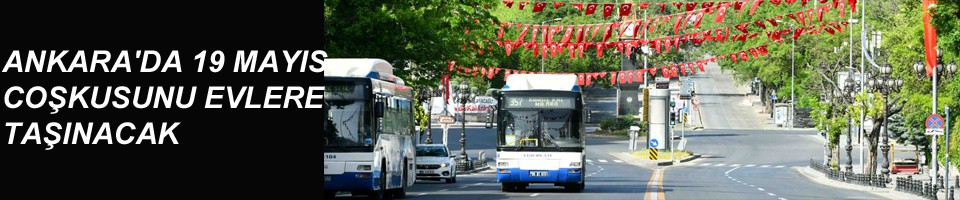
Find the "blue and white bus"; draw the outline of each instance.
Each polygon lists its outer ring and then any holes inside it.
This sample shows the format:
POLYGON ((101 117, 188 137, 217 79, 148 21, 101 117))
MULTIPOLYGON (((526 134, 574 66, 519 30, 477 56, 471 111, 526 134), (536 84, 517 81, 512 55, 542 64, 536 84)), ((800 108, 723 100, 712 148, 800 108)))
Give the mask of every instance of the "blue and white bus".
POLYGON ((497 163, 497 180, 501 185, 501 190, 507 192, 524 189, 532 183, 546 183, 564 187, 567 191, 580 192, 585 188, 585 144, 583 136, 584 127, 583 101, 576 75, 517 74, 509 76, 499 98, 497 124, 498 144, 496 157, 497 163))
POLYGON ((368 195, 372 199, 381 199, 386 197, 403 198, 405 194, 405 189, 413 185, 416 178, 415 160, 416 151, 415 122, 413 112, 414 102, 411 88, 404 85, 403 80, 392 75, 393 69, 392 65, 381 59, 326 59, 326 69, 324 75, 326 87, 324 91, 326 118, 323 123, 324 177, 324 198, 332 198, 339 191, 368 195))

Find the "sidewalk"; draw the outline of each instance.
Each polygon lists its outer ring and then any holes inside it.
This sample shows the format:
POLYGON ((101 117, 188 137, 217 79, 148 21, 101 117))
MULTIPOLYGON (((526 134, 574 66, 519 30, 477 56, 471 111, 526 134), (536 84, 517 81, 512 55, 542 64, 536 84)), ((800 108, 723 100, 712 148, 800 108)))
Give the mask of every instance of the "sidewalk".
POLYGON ((836 181, 828 178, 823 174, 809 167, 794 167, 800 174, 816 183, 832 187, 868 192, 891 199, 923 199, 921 197, 906 193, 897 191, 895 189, 895 184, 888 184, 888 187, 884 188, 870 187, 836 181))

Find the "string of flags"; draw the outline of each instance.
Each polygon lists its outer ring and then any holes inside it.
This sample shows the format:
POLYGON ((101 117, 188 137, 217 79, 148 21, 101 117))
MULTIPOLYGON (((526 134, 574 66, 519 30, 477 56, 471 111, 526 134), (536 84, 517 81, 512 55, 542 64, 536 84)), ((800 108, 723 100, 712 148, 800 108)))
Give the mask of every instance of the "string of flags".
MULTIPOLYGON (((688 43, 701 44, 705 42, 717 42, 744 41, 760 36, 760 32, 749 32, 746 27, 753 25, 766 29, 765 21, 770 23, 771 27, 778 27, 776 20, 783 16, 777 16, 762 20, 740 24, 733 26, 735 30, 731 32, 731 27, 726 27, 678 35, 659 37, 655 38, 602 42, 591 42, 587 39, 582 39, 579 32, 575 38, 569 34, 565 34, 559 42, 553 42, 549 35, 543 36, 547 38, 543 43, 533 40, 528 42, 521 39, 499 41, 497 44, 503 47, 508 56, 521 47, 525 50, 532 50, 534 56, 540 56, 544 58, 548 56, 555 57, 559 54, 563 55, 564 51, 572 58, 582 58, 585 51, 592 49, 596 50, 598 58, 603 56, 603 51, 612 48, 616 48, 617 52, 622 52, 628 55, 636 48, 648 46, 657 54, 670 53, 672 49, 680 49, 681 45, 688 43), (740 33, 735 32, 738 29, 740 33)), ((818 34, 824 31, 832 35, 840 33, 849 23, 845 21, 837 22, 828 22, 815 25, 812 20, 809 25, 805 22, 800 26, 795 28, 783 27, 779 29, 764 32, 767 38, 778 43, 783 43, 783 38, 791 36, 795 41, 804 34, 813 35, 818 34)), ((801 14, 811 11, 812 10, 796 12, 801 14)), ((797 16, 791 13, 786 16, 797 16)))
MULTIPOLYGON (((749 15, 753 15, 759 6, 768 1, 772 4, 777 5, 787 5, 797 3, 798 0, 744 0, 742 1, 675 2, 645 2, 609 3, 577 2, 571 2, 570 5, 586 15, 596 14, 599 7, 601 15, 605 18, 609 17, 616 11, 619 16, 629 16, 635 8, 641 10, 654 6, 662 13, 668 8, 672 6, 677 10, 690 12, 698 8, 705 9, 708 14, 715 10, 719 10, 722 16, 731 5, 735 11, 739 11, 738 16, 749 6, 749 15)), ((541 12, 549 6, 559 9, 567 3, 561 1, 545 2, 539 2, 504 0, 501 2, 508 8, 513 8, 516 3, 517 9, 523 10, 532 4, 532 12, 536 13, 541 12)), ((845 5, 849 5, 851 12, 856 12, 856 8, 857 0, 846 0, 846 3, 841 0, 832 0, 832 4, 834 8, 839 6, 842 10, 845 5)), ((799 1, 804 8, 811 1, 817 1, 822 4, 827 4, 830 0, 799 0, 799 1)))
MULTIPOLYGON (((666 78, 685 76, 689 73, 694 74, 698 69, 701 73, 705 71, 704 67, 707 63, 721 61, 725 59, 730 59, 735 63, 748 61, 754 59, 766 56, 768 52, 767 48, 769 44, 762 45, 732 53, 680 64, 674 64, 653 68, 633 70, 600 72, 578 73, 554 73, 548 72, 548 74, 576 74, 578 78, 578 85, 591 85, 594 80, 605 78, 609 75, 611 84, 619 83, 623 84, 643 81, 644 75, 648 73, 652 76, 657 76, 658 72, 662 76, 666 78)), ((447 71, 465 75, 483 77, 487 79, 493 79, 497 74, 504 73, 504 80, 512 74, 539 74, 539 72, 494 67, 466 66, 457 65, 455 61, 448 62, 447 71)))

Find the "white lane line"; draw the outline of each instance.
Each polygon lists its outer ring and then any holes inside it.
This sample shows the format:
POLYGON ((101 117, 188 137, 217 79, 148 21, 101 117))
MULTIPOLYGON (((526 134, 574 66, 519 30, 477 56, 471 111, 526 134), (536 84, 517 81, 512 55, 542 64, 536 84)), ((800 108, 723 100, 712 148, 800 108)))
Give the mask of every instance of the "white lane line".
POLYGON ((712 164, 713 163, 705 163, 701 164, 701 166, 708 166, 712 164))
POLYGON ((427 193, 421 193, 417 194, 417 196, 421 196, 429 194, 427 193))
POLYGON ((769 165, 763 165, 759 167, 763 168, 767 168, 771 166, 769 165))
POLYGON ((438 190, 441 191, 448 191, 448 189, 441 189, 443 190, 438 190))
POLYGON ((785 198, 778 198, 778 200, 788 200, 785 198))
POLYGON ((754 185, 748 185, 751 187, 757 187, 754 185))
POLYGON ((766 191, 762 188, 756 188, 761 191, 766 191))
POLYGON ((724 174, 727 175, 731 172, 741 167, 736 167, 734 168, 733 168, 725 172, 724 174))
POLYGON ((621 163, 624 161, 618 160, 612 160, 617 163, 621 163))
POLYGON ((599 159, 598 161, 604 163, 608 162, 608 161, 603 159, 599 159))
POLYGON ((738 180, 734 180, 737 181, 735 182, 742 183, 742 182, 738 180))
POLYGON ((771 193, 766 193, 771 196, 777 196, 775 194, 771 193))
POLYGON ((475 185, 483 185, 483 183, 474 183, 476 184, 472 184, 475 185))
POLYGON ((587 159, 586 158, 586 162, 591 163, 593 162, 593 160, 587 159))
POLYGON ((459 187, 459 188, 463 189, 469 187, 467 186, 463 186, 459 187))
POLYGON ((786 167, 782 165, 778 165, 780 166, 776 166, 775 168, 781 168, 786 167))
POLYGON ((530 197, 535 197, 541 194, 539 193, 533 193, 535 194, 531 194, 530 197))
POLYGON ((725 164, 721 163, 714 165, 720 167, 721 166, 725 166, 725 164))
POLYGON ((749 164, 744 167, 752 167, 757 166, 753 164, 749 164))
POLYGON ((741 165, 742 164, 732 164, 729 166, 737 167, 741 165))

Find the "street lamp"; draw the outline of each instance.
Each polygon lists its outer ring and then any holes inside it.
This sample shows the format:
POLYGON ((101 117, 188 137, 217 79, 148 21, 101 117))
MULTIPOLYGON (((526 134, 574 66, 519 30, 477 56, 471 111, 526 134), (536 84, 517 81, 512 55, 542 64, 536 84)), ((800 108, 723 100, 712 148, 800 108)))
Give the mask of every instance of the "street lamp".
MULTIPOLYGON (((852 77, 853 73, 852 68, 848 73, 847 79, 846 79, 844 84, 844 88, 836 94, 841 100, 846 99, 850 103, 855 103, 856 88, 855 90, 856 85, 852 77)), ((852 119, 848 116, 848 125, 847 144, 845 148, 848 157, 845 168, 848 172, 852 172, 853 167, 852 149, 852 119)))
POLYGON ((468 91, 467 90, 469 86, 467 81, 465 80, 459 84, 459 95, 462 106, 461 114, 462 118, 461 122, 462 126, 461 137, 460 142, 461 146, 460 155, 461 161, 467 161, 467 155, 465 151, 465 141, 466 143, 465 135, 466 113, 466 104, 469 99, 468 99, 467 95, 468 91))
POLYGON ((869 80, 867 83, 869 88, 872 88, 874 91, 881 92, 884 98, 882 119, 881 122, 881 134, 883 143, 879 146, 884 160, 881 164, 881 174, 888 177, 890 171, 889 149, 890 149, 887 117, 887 113, 889 108, 888 103, 888 98, 891 93, 899 92, 903 82, 902 78, 892 76, 892 67, 885 63, 884 66, 879 69, 876 75, 874 75, 875 79, 869 80))
MULTIPOLYGON (((792 39, 791 50, 791 106, 789 114, 789 120, 790 128, 794 128, 795 108, 795 72, 794 74, 795 68, 795 46, 796 38, 795 36, 793 41, 792 39)), ((791 21, 790 25, 791 29, 793 29, 794 25, 791 21)), ((775 21, 782 23, 784 21, 778 20, 775 21)))
MULTIPOLYGON (((555 18, 550 20, 544 21, 540 23, 541 27, 543 27, 543 25, 547 23, 551 23, 555 22, 560 21, 563 19, 561 18, 555 18)), ((541 56, 541 73, 544 73, 544 58, 547 56, 541 56)), ((536 52, 536 49, 535 50, 536 52)))
MULTIPOLYGON (((939 76, 943 76, 948 79, 952 79, 957 70, 956 62, 952 60, 949 64, 946 65, 947 74, 938 74, 944 70, 944 62, 942 58, 942 52, 937 48, 937 63, 932 72, 932 113, 937 114, 937 85, 943 82, 938 81, 939 76)), ((922 80, 928 77, 926 74, 925 64, 922 60, 918 60, 913 67, 916 73, 918 79, 922 80)), ((937 155, 937 136, 933 134, 933 148, 932 146, 933 155, 937 155)), ((936 174, 938 169, 937 161, 932 162, 932 171, 936 174)), ((937 175, 933 175, 931 180, 935 183, 937 183, 937 175)))

